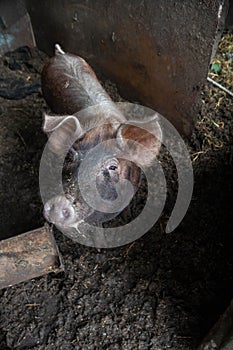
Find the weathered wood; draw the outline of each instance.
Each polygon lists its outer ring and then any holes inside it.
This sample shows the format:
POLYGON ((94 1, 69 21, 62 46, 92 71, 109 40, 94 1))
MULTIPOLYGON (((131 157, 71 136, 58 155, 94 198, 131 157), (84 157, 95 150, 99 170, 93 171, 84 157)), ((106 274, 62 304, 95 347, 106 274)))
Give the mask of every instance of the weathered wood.
POLYGON ((224 23, 223 19, 226 13, 227 0, 196 1, 184 0, 169 1, 159 0, 124 0, 112 1, 98 0, 94 1, 78 0, 40 0, 27 0, 27 5, 38 46, 47 53, 52 54, 56 41, 60 44, 66 52, 76 53, 86 59, 92 66, 116 83, 123 97, 141 103, 154 109, 171 121, 182 134, 189 135, 192 130, 198 113, 200 102, 200 91, 202 86, 206 81, 214 41, 224 23))
POLYGON ((63 270, 63 266, 61 258, 53 236, 53 233, 45 227, 43 227, 8 239, 0 241, 0 289, 5 288, 30 279, 53 272, 59 272, 63 270))
POLYGON ((20 46, 24 46, 35 47, 35 42, 31 24, 30 18, 25 7, 23 0, 16 0, 12 3, 11 1, 5 0, 1 0, 0 3, 0 55, 4 54, 5 52, 15 50, 20 46))
POLYGON ((219 319, 210 331, 201 344, 198 348, 198 350, 214 350, 218 349, 225 350, 232 350, 233 348, 233 302, 232 300, 230 304, 224 313, 225 314, 221 315, 219 319))

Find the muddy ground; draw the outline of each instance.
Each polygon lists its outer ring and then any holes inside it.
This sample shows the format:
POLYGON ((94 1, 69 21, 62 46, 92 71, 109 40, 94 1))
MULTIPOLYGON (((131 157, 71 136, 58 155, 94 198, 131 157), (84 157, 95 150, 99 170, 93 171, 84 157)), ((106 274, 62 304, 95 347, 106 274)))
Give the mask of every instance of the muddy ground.
MULTIPOLYGON (((233 295, 233 261, 232 210, 233 194, 232 179, 233 161, 232 157, 233 137, 232 98, 208 82, 202 90, 202 108, 192 137, 188 144, 193 163, 195 182, 193 198, 185 219, 173 233, 166 234, 164 229, 173 204, 171 188, 169 192, 171 200, 158 223, 140 239, 131 244, 119 248, 99 251, 73 242, 58 232, 54 233, 65 263, 65 273, 52 274, 0 291, 0 349, 76 350, 113 349, 193 350, 227 306, 233 295)), ((0 198, 1 202, 0 223, 1 239, 42 225, 44 223, 38 185, 38 168, 41 155, 46 139, 41 130, 42 111, 45 107, 39 86, 41 69, 46 56, 36 50, 31 53, 24 49, 19 53, 0 58, 1 87, 0 91, 4 96, 0 100, 0 198), (8 86, 11 96, 4 95, 8 86)), ((221 42, 218 55, 222 72, 213 71, 210 75, 230 89, 232 81, 232 62, 226 52, 226 45, 221 42)), ((173 168, 165 162, 164 167, 168 177, 174 178, 173 168)), ((114 97, 116 93, 112 84, 107 84, 114 97)), ((233 37, 224 36, 228 42, 233 37)))

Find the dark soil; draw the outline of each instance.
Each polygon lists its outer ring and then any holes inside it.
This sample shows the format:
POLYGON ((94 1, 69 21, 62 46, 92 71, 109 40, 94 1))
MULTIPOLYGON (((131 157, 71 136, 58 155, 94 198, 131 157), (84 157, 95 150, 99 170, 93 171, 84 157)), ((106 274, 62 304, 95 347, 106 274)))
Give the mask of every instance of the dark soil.
POLYGON ((0 73, 1 77, 0 86, 0 96, 7 94, 3 91, 9 91, 8 95, 15 99, 8 99, 0 97, 0 178, 1 182, 0 191, 0 200, 1 204, 0 219, 0 238, 2 239, 28 230, 40 226, 43 222, 41 211, 41 205, 38 182, 38 173, 39 163, 46 139, 41 129, 42 113, 43 106, 45 105, 39 88, 37 86, 37 93, 31 94, 31 86, 35 86, 40 84, 40 73, 44 62, 45 56, 37 51, 30 53, 30 51, 25 49, 10 55, 0 58, 0 73), (31 95, 22 99, 21 97, 28 93, 31 95))
MULTIPOLYGON (((172 203, 168 206, 159 222, 143 237, 129 245, 114 249, 98 250, 75 243, 57 231, 55 236, 65 264, 65 272, 56 275, 52 274, 0 291, 1 302, 0 311, 0 349, 7 349, 75 350, 114 349, 193 350, 227 306, 233 295, 233 252, 232 219, 233 215, 232 158, 233 138, 232 97, 207 83, 202 92, 202 109, 194 132, 188 145, 193 162, 195 185, 191 204, 184 220, 174 232, 166 234, 164 230, 172 203)), ((1 162, 0 175, 1 179, 0 198, 1 202, 0 225, 1 239, 43 225, 42 206, 40 201, 38 183, 38 165, 46 139, 41 130, 42 110, 46 107, 38 88, 31 95, 19 100, 0 99, 0 142, 1 162)), ((35 50, 30 58, 16 59, 16 68, 12 57, 3 57, 0 61, 1 78, 23 79, 21 93, 28 93, 28 83, 39 84, 41 68, 46 57, 35 50)), ((220 49, 218 56, 224 67, 225 78, 232 77, 232 66, 220 49)), ((173 167, 165 163, 166 174, 174 179, 173 167)), ((114 85, 107 83, 108 89, 115 97, 114 85)), ((222 84, 227 80, 220 76, 222 84)))

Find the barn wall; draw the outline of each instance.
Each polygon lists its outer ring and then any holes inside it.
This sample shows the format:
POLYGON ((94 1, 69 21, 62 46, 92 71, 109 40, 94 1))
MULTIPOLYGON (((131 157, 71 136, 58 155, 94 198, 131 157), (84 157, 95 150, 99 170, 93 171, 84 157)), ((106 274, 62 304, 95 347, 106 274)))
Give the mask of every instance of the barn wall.
POLYGON ((32 22, 37 43, 40 48, 51 55, 56 42, 60 43, 64 50, 79 54, 85 58, 93 67, 112 79, 117 84, 122 96, 133 101, 137 101, 153 108, 169 119, 183 135, 189 135, 193 127, 200 104, 200 89, 206 78, 216 34, 221 29, 222 19, 226 11, 219 11, 226 8, 228 2, 221 0, 202 0, 198 1, 182 0, 171 1, 157 0, 119 0, 115 1, 97 0, 93 1, 83 0, 28 0, 27 6, 32 22))

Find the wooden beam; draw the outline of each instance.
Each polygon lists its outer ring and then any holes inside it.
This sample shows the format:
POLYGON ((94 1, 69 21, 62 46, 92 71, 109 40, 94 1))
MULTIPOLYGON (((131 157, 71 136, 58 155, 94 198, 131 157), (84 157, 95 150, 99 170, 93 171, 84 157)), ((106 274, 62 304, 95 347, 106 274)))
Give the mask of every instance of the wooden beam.
POLYGON ((0 241, 0 289, 8 287, 33 278, 53 272, 57 273, 64 270, 62 260, 55 241, 52 231, 46 227, 42 227, 5 240, 0 241))

